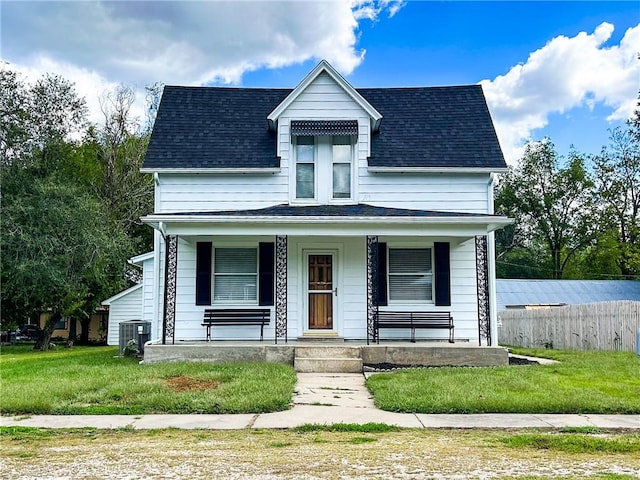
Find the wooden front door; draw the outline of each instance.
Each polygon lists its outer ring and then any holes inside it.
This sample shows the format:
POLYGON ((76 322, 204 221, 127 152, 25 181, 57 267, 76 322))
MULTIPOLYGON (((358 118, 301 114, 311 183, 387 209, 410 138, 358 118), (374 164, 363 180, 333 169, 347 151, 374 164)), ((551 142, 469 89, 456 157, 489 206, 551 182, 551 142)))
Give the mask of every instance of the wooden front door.
POLYGON ((333 296, 334 292, 333 269, 333 256, 330 254, 308 254, 308 302, 309 310, 308 314, 310 330, 329 330, 333 329, 333 296))

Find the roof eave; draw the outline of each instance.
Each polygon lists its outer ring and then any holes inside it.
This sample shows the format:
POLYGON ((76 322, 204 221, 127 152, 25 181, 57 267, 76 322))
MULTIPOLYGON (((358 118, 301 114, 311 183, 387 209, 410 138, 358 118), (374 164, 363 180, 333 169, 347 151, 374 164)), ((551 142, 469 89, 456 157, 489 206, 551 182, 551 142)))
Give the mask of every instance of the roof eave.
POLYGON ((505 173, 509 171, 508 167, 439 167, 418 167, 396 166, 368 166, 367 170, 372 173, 401 173, 405 172, 410 173, 505 173))
POLYGON ((263 167, 229 168, 218 168, 214 167, 208 168, 184 168, 176 167, 164 168, 144 167, 140 169, 141 173, 175 174, 173 173, 186 174, 276 174, 281 172, 281 167, 263 167))
MULTIPOLYGON (((380 217, 376 216, 288 216, 278 215, 261 216, 249 215, 188 215, 152 214, 141 218, 143 222, 152 226, 157 229, 161 229, 168 224, 218 224, 222 225, 227 224, 295 224, 376 224, 380 222, 380 217)), ((401 216, 403 217, 384 216, 384 223, 398 225, 449 225, 486 226, 488 233, 513 223, 513 219, 497 215, 485 215, 477 217, 454 217, 446 216, 422 217, 418 216, 412 217, 401 216)))
POLYGON ((154 257, 155 253, 153 251, 135 256, 128 259, 128 263, 134 265, 141 266, 144 261, 155 258, 154 257))

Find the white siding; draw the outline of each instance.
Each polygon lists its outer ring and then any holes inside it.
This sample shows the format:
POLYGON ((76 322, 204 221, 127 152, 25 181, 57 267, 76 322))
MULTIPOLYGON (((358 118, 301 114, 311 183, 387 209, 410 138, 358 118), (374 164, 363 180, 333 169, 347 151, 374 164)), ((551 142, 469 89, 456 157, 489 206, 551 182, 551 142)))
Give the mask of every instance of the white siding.
POLYGON ((141 301, 142 305, 142 319, 146 321, 153 321, 154 295, 154 259, 150 258, 143 262, 143 276, 142 285, 143 285, 141 301))
MULTIPOLYGON (((337 334, 348 339, 365 339, 367 322, 366 265, 366 239, 359 237, 288 237, 288 338, 293 339, 304 334, 306 326, 304 271, 304 251, 337 251, 335 279, 338 290, 334 318, 337 334)), ((436 308, 433 304, 421 305, 422 309, 450 311, 454 318, 456 340, 477 341, 477 309, 474 241, 462 244, 451 242, 451 306, 436 308)), ((204 340, 205 330, 201 323, 204 309, 209 307, 195 305, 195 243, 182 240, 179 244, 179 257, 175 332, 177 340, 204 340)), ((214 327, 213 338, 219 340, 257 340, 259 336, 259 327, 214 327)), ((263 237, 240 238, 236 237, 214 237, 200 240, 212 241, 214 245, 228 245, 238 241, 243 245, 257 245, 261 241, 273 241, 273 238, 263 237)), ((431 247, 434 241, 446 241, 451 239, 435 238, 387 238, 381 237, 379 241, 385 241, 391 246, 408 242, 431 247)), ((417 338, 446 340, 448 332, 435 330, 417 331, 417 338)), ((382 330, 382 339, 408 339, 408 332, 399 330, 382 330)), ((265 330, 265 341, 274 340, 274 315, 272 311, 272 323, 265 330)), ((392 305, 381 309, 398 310, 417 307, 392 305)))
MULTIPOLYGON (((475 256, 475 244, 472 240, 459 246, 455 241, 450 241, 450 271, 451 293, 451 306, 437 306, 430 304, 419 307, 431 311, 450 311, 454 319, 456 341, 461 340, 477 341, 478 333, 475 256)), ((448 330, 417 330, 415 338, 448 340, 448 330)), ((381 330, 381 339, 406 339, 409 333, 401 330, 381 330)), ((416 241, 415 239, 379 237, 381 242, 387 242, 388 246, 401 245, 405 246, 416 241)), ((416 242, 432 248, 434 241, 447 241, 452 239, 434 238, 424 238, 416 242)), ((417 307, 390 305, 380 308, 384 310, 415 310, 417 307)))
POLYGON ((474 174, 406 173, 372 173, 368 171, 365 163, 360 165, 359 174, 359 202, 386 207, 476 213, 489 213, 488 184, 490 180, 489 174, 474 174))
POLYGON ((199 211, 217 211, 261 208, 288 202, 288 168, 283 168, 280 173, 268 174, 162 174, 159 179, 160 183, 156 190, 157 200, 156 213, 165 213, 199 211))
POLYGON ((127 293, 112 301, 109 306, 108 332, 107 341, 107 345, 119 345, 119 323, 123 321, 132 320, 138 320, 142 318, 142 285, 138 285, 127 293))
MULTIPOLYGON (((175 330, 176 339, 183 340, 205 340, 205 328, 201 326, 204 309, 210 307, 195 304, 196 243, 196 242, 181 239, 178 244, 178 258, 175 330)), ((212 331, 212 337, 217 340, 226 339, 236 339, 259 340, 259 327, 215 327, 212 331)), ((274 242, 273 237, 211 237, 198 239, 198 241, 211 241, 214 247, 237 245, 258 247, 258 242, 274 242)), ((274 338, 274 332, 273 314, 271 314, 272 322, 264 331, 265 338, 274 338)), ((234 305, 243 308, 248 308, 246 304, 234 305)), ((232 304, 225 304, 225 308, 234 308, 232 304)))

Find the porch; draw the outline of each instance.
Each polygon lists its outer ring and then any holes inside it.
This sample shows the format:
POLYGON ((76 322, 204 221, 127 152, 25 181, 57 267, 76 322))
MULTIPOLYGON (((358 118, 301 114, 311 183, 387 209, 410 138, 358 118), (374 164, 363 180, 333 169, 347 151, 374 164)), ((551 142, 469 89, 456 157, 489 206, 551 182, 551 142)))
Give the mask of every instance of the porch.
POLYGON ((159 342, 148 343, 144 350, 144 363, 152 363, 178 361, 223 362, 276 362, 291 365, 299 372, 315 372, 356 373, 382 366, 424 366, 428 367, 447 366, 495 366, 508 364, 508 353, 505 348, 485 346, 481 346, 468 342, 459 342, 455 344, 439 341, 424 341, 415 343, 400 341, 390 341, 368 346, 365 341, 311 341, 291 340, 285 344, 274 344, 256 341, 177 341, 173 344, 163 344, 159 342))

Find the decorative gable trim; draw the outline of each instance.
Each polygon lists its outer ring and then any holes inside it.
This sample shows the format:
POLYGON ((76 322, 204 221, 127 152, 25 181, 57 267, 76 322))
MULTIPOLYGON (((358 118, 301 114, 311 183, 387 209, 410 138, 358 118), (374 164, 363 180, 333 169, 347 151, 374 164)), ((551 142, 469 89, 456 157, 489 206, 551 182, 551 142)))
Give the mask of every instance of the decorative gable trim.
POLYGON ((325 72, 328 75, 366 112, 372 120, 372 131, 378 131, 382 119, 382 115, 361 95, 325 60, 321 60, 320 62, 300 83, 267 117, 270 129, 275 130, 278 118, 318 76, 325 72))
POLYGON ((333 135, 341 135, 358 136, 358 124, 357 120, 316 120, 312 121, 300 120, 291 120, 290 134, 295 135, 326 136, 333 135))

